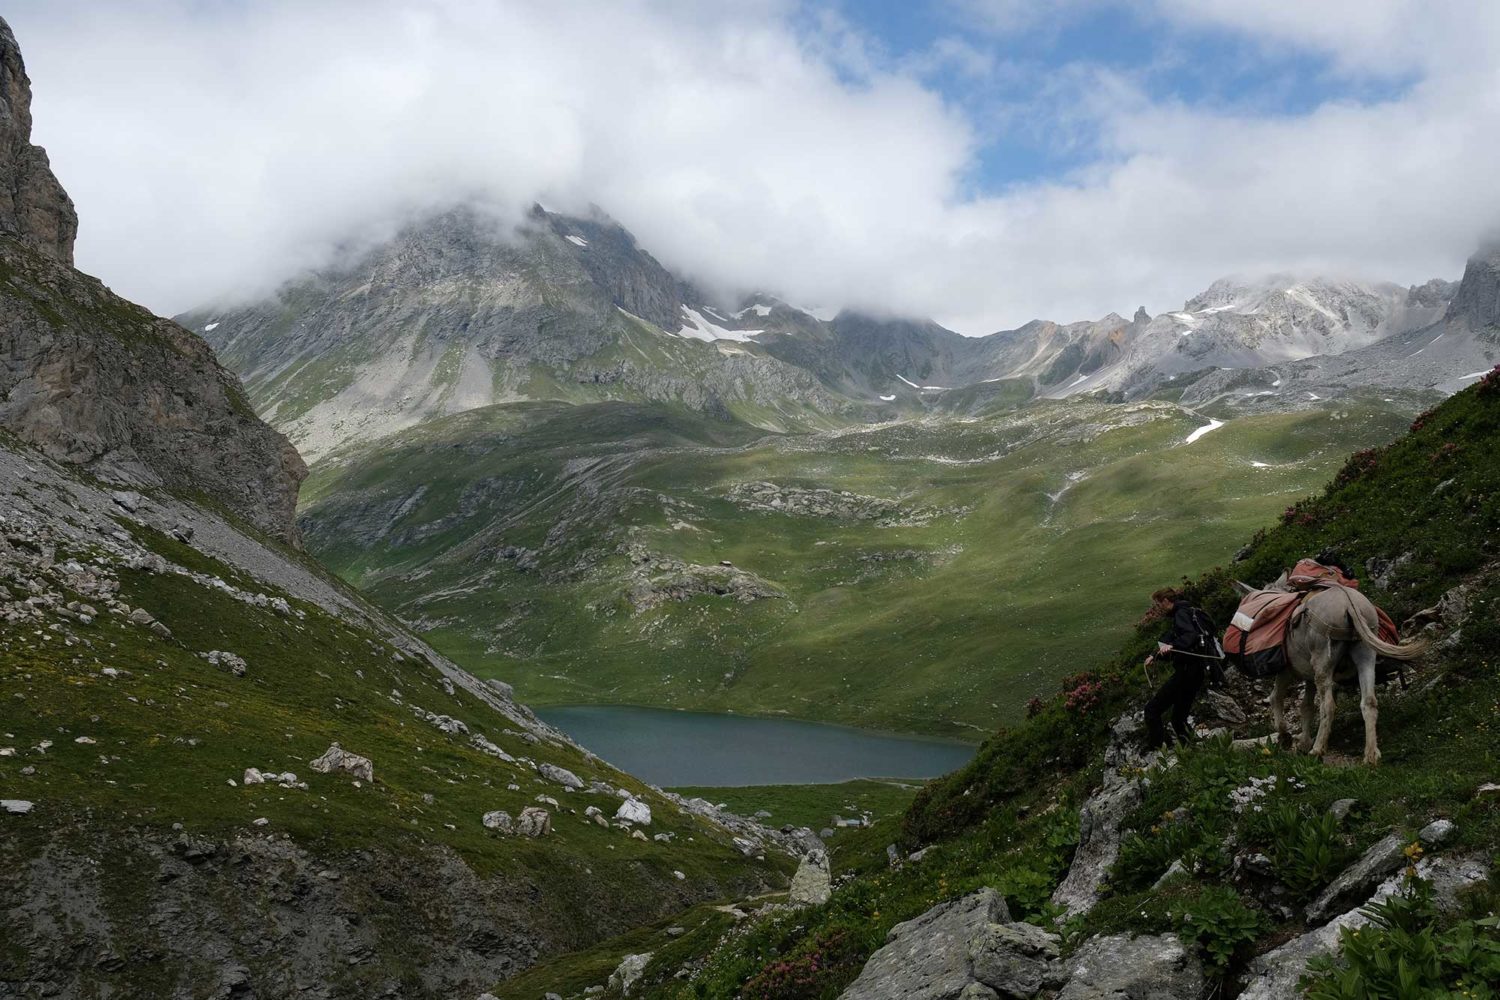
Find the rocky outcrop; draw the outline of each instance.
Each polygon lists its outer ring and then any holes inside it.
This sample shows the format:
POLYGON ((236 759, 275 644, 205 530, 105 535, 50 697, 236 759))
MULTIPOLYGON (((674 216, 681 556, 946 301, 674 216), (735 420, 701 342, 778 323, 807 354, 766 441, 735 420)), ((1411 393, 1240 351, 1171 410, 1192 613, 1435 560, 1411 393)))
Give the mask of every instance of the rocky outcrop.
POLYGON ((1461 324, 1474 331, 1481 331, 1500 327, 1500 241, 1488 245, 1468 259, 1463 277, 1448 307, 1446 318, 1447 322, 1461 324))
POLYGON ((0 426, 55 460, 84 467, 101 478, 144 486, 161 486, 207 496, 261 531, 290 542, 297 538, 293 512, 305 466, 289 443, 253 414, 235 377, 220 367, 206 344, 190 332, 114 295, 101 283, 71 267, 76 221, 70 200, 50 172, 44 151, 30 144, 30 88, 10 27, 0 20, 0 426))
POLYGON ((640 979, 653 953, 648 952, 626 955, 619 965, 609 977, 609 989, 616 991, 620 996, 629 996, 640 979))
POLYGON ((54 175, 45 150, 31 143, 31 87, 17 42, 8 24, 0 17, 0 232, 20 238, 29 246, 71 266, 78 222, 73 203, 54 175))
MULTIPOLYGON (((1297 995, 1297 985, 1311 959, 1337 953, 1344 932, 1356 930, 1370 923, 1371 917, 1365 908, 1372 903, 1377 903, 1401 890, 1405 875, 1399 874, 1384 881, 1366 901, 1343 912, 1322 926, 1297 937, 1253 959, 1247 968, 1240 1000, 1274 1000, 1297 995)), ((1417 876, 1430 882, 1433 888, 1433 900, 1439 911, 1450 912, 1458 906, 1461 893, 1488 880, 1488 864, 1477 858, 1440 858, 1420 861, 1415 868, 1417 876)))
POLYGON ((1309 922, 1314 924, 1322 922, 1349 906, 1367 897, 1380 882, 1405 863, 1405 842, 1394 833, 1383 838, 1365 851, 1361 858, 1335 878, 1307 908, 1306 915, 1309 922))
POLYGON ((1011 916, 1002 897, 994 889, 986 888, 961 899, 942 904, 915 919, 893 926, 887 937, 887 944, 872 955, 857 979, 841 995, 839 1000, 954 1000, 974 981, 968 943, 993 923, 1008 923, 1011 916))
POLYGON ((1124 770, 1128 763, 1141 764, 1145 761, 1134 758, 1131 751, 1141 724, 1136 716, 1126 715, 1116 723, 1111 746, 1106 756, 1106 767, 1102 786, 1081 806, 1079 841, 1067 876, 1052 896, 1053 903, 1063 907, 1070 916, 1085 913, 1095 905, 1111 868, 1118 856, 1123 820, 1140 802, 1143 796, 1140 779, 1124 770))
POLYGON ((102 479, 145 487, 160 486, 207 496, 264 533, 291 542, 297 538, 294 516, 298 487, 307 470, 288 441, 253 414, 235 377, 220 367, 206 344, 190 332, 114 295, 97 281, 19 241, 0 239, 0 426, 53 459, 83 467, 102 479))

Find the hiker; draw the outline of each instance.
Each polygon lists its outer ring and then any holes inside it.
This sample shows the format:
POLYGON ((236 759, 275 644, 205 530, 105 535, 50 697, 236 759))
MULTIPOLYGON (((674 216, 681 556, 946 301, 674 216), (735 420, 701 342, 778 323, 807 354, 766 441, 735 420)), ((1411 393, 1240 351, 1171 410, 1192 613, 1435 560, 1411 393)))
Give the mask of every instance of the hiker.
POLYGON ((1186 722, 1211 666, 1215 666, 1214 626, 1205 613, 1188 602, 1181 591, 1175 588, 1162 588, 1152 595, 1154 608, 1168 623, 1158 643, 1157 652, 1146 659, 1148 666, 1159 657, 1171 658, 1173 672, 1146 704, 1144 711, 1147 729, 1146 750, 1157 750, 1168 742, 1162 716, 1170 710, 1172 734, 1178 743, 1187 743, 1193 738, 1186 722))

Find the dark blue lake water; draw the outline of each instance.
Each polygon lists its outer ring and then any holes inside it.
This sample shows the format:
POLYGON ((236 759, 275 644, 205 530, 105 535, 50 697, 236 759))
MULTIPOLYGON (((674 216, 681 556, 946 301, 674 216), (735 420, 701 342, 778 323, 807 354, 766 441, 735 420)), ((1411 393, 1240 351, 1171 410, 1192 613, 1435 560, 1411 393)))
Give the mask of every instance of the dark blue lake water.
POLYGON ((649 782, 665 787, 688 785, 722 786, 830 783, 861 777, 926 778, 944 774, 966 763, 975 754, 975 746, 945 741, 878 734, 843 727, 802 721, 617 706, 566 706, 537 709, 537 714, 613 764, 649 782))

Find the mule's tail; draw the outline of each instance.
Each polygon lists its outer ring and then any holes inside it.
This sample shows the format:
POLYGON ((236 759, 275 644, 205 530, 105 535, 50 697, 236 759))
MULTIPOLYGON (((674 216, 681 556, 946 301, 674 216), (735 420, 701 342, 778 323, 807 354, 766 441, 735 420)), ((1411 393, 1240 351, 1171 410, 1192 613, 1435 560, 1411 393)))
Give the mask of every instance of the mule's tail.
POLYGON ((1372 648, 1381 656, 1400 661, 1409 661, 1417 659, 1429 646, 1425 640, 1417 639, 1397 644, 1392 644, 1382 640, 1361 614, 1352 597, 1345 593, 1349 608, 1349 617, 1362 642, 1372 648))

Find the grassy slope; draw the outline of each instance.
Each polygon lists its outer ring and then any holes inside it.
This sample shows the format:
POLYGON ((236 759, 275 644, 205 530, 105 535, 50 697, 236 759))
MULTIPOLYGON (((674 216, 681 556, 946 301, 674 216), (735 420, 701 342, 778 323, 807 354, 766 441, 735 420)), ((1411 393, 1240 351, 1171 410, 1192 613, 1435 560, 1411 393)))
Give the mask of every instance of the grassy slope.
POLYGON ((1081 402, 1047 403, 965 419, 940 418, 818 436, 766 437, 733 422, 716 423, 654 407, 505 406, 463 415, 319 466, 305 492, 310 545, 331 565, 382 603, 430 629, 428 638, 458 660, 511 681, 533 703, 612 702, 799 716, 883 729, 972 737, 1019 716, 1024 703, 1119 639, 1143 588, 1206 565, 1208 558, 1332 474, 1348 451, 1392 438, 1406 419, 1380 400, 1303 413, 1243 417, 1187 446, 1183 439, 1200 421, 1165 403, 1128 409, 1081 402), (636 613, 624 599, 630 568, 619 548, 628 541, 691 563, 713 565, 724 559, 773 583, 787 598, 744 603, 708 596, 636 613), (760 481, 899 499, 906 509, 960 510, 901 528, 753 510, 724 497, 733 484, 760 481), (391 503, 425 485, 427 494, 371 545, 354 538, 347 525, 371 501, 391 503), (545 550, 537 573, 490 555, 504 544, 545 550), (494 484, 493 500, 464 508, 465 492, 476 482, 494 484), (576 559, 591 547, 606 557, 580 571, 576 559))
MULTIPOLYGON (((449 696, 433 669, 410 658, 398 661, 382 638, 298 601, 303 620, 248 606, 181 576, 121 569, 121 600, 153 610, 174 632, 169 640, 112 616, 67 626, 84 641, 70 647, 42 629, 0 632, 0 702, 6 705, 3 742, 19 755, 0 759, 0 795, 37 802, 30 816, 8 817, 2 854, 11 866, 63 846, 94 857, 117 837, 157 834, 222 838, 250 833, 255 817, 319 856, 336 859, 368 851, 390 858, 415 857, 438 847, 453 849, 480 876, 499 876, 525 893, 545 889, 546 904, 530 912, 545 952, 573 949, 706 898, 732 898, 761 885, 774 868, 742 858, 723 835, 668 807, 657 808, 652 832, 676 833, 674 844, 643 843, 581 819, 586 804, 611 802, 542 781, 524 765, 503 763, 414 717, 408 705, 460 718, 517 757, 546 761, 650 795, 640 783, 562 744, 531 744, 502 717, 461 689, 449 696), (483 812, 501 808, 515 815, 543 792, 564 801, 552 835, 541 841, 497 837, 479 823, 483 812), (377 781, 357 789, 346 775, 316 775, 306 764, 334 741, 373 759, 377 781), (312 786, 308 791, 232 784, 248 766, 294 771, 312 786), (211 668, 194 651, 234 650, 251 664, 243 679, 211 668), (121 671, 116 679, 100 673, 106 665, 121 671)), ((126 939, 115 946, 150 948, 151 928, 127 918, 145 908, 154 891, 154 869, 125 865, 109 879, 106 904, 126 939)), ((121 527, 170 560, 233 582, 242 575, 171 539, 124 520, 121 527)), ((140 977, 193 973, 133 965, 119 975, 100 970, 101 982, 146 984, 140 977)), ((402 974, 410 957, 396 950, 361 975, 402 974)), ((55 558, 88 560, 93 553, 57 551, 55 558)), ((0 969, 25 959, 0 950, 0 969)))
MULTIPOLYGON (((1128 825, 1142 837, 1128 837, 1111 893, 1089 916, 1066 927, 1070 947, 1087 934, 1120 929, 1180 933, 1204 946, 1203 914, 1248 912, 1253 942, 1240 942, 1227 963, 1231 973, 1249 956, 1303 929, 1294 909, 1338 872, 1339 866, 1393 828, 1407 837, 1433 816, 1451 817, 1459 830, 1446 851, 1495 853, 1500 846, 1500 795, 1475 796, 1475 787, 1500 775, 1500 660, 1500 572, 1500 379, 1499 374, 1418 420, 1413 432, 1386 449, 1355 456, 1323 495, 1298 503, 1275 528, 1257 535, 1253 553, 1234 573, 1252 580, 1270 576, 1299 556, 1336 544, 1353 564, 1411 554, 1388 591, 1365 586, 1399 620, 1466 582, 1471 618, 1424 662, 1418 682, 1404 696, 1385 690, 1381 713, 1382 766, 1372 769, 1338 758, 1323 762, 1278 750, 1249 755, 1215 742, 1184 753, 1180 766, 1159 776, 1128 825), (1319 866, 1284 845, 1258 813, 1235 815, 1226 794, 1252 776, 1281 775, 1284 787, 1265 804, 1285 807, 1307 824, 1337 798, 1354 797, 1361 804, 1327 844, 1330 854, 1319 866), (1233 887, 1219 846, 1232 831, 1240 843, 1274 855, 1271 884, 1233 887), (1198 873, 1162 892, 1147 889, 1174 857, 1195 859, 1198 873), (1181 805, 1189 811, 1181 829, 1164 833, 1162 814, 1181 805)), ((1152 644, 1155 626, 1143 622, 1114 656, 1094 658, 1099 700, 1080 710, 1058 694, 1033 718, 991 738, 971 765, 926 787, 900 823, 883 823, 835 851, 835 866, 856 875, 823 908, 768 919, 718 944, 689 983, 672 980, 676 955, 651 964, 646 997, 836 997, 893 925, 983 884, 999 887, 1019 917, 1047 923, 1054 915, 1047 898, 1065 873, 1077 827, 1077 807, 1096 781, 1110 721, 1144 694, 1138 663, 1152 644), (935 845, 924 862, 893 871, 886 867, 881 846, 891 840, 935 845)), ((1191 591, 1220 616, 1234 603, 1228 575, 1215 569, 1194 581, 1191 591)), ((1351 699, 1343 699, 1335 731, 1335 752, 1358 757, 1363 734, 1351 699)), ((1468 900, 1471 913, 1493 912, 1500 899, 1494 891, 1468 900)))

